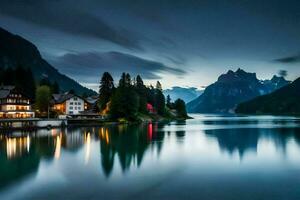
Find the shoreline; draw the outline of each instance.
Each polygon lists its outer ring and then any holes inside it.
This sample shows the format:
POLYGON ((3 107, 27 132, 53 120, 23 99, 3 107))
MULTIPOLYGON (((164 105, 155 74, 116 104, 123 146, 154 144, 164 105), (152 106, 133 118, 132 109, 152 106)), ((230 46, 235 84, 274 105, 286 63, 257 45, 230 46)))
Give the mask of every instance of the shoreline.
POLYGON ((13 119, 0 119, 0 133, 2 132, 16 130, 31 131, 41 129, 62 128, 74 126, 99 126, 108 125, 131 124, 150 123, 161 122, 180 121, 190 119, 193 117, 179 118, 168 118, 164 117, 154 118, 148 117, 150 118, 140 118, 136 121, 130 121, 122 119, 117 120, 95 119, 91 119, 87 118, 83 119, 56 119, 58 118, 52 119, 35 118, 13 119))

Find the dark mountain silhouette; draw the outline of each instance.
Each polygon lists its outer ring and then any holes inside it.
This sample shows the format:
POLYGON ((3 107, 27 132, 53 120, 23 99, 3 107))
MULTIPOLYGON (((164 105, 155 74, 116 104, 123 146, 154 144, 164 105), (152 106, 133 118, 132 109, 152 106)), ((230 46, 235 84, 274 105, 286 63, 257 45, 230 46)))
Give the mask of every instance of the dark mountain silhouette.
POLYGON ((95 94, 95 92, 89 89, 82 86, 78 83, 72 79, 62 74, 45 60, 41 56, 39 51, 36 46, 27 40, 17 35, 12 34, 5 30, 1 28, 0 29, 0 68, 15 68, 19 65, 31 69, 33 73, 34 77, 37 82, 43 78, 47 78, 53 83, 56 81, 62 91, 68 91, 72 89, 78 94, 84 94, 82 93, 91 94, 95 94))
POLYGON ((237 113, 254 114, 300 114, 300 77, 293 82, 269 94, 261 96, 246 102, 242 103, 238 105, 236 111, 237 113))
POLYGON ((271 92, 289 83, 284 78, 275 76, 270 80, 262 81, 258 80, 255 73, 249 73, 239 68, 236 72, 229 70, 226 74, 222 74, 215 83, 208 86, 203 93, 199 97, 187 104, 187 108, 188 112, 211 113, 221 113, 234 112, 235 107, 240 103, 271 92))

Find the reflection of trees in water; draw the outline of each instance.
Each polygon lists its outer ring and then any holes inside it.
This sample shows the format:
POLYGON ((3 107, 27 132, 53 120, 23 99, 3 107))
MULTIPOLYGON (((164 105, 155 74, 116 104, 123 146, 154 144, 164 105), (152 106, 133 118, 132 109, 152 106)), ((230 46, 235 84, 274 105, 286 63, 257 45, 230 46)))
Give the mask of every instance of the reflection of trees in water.
POLYGON ((163 143, 165 135, 165 131, 162 130, 165 125, 166 124, 159 123, 155 123, 154 126, 154 130, 152 140, 154 145, 156 146, 158 155, 159 155, 163 147, 163 143))
MULTIPOLYGON (((182 130, 175 131, 176 136, 178 141, 181 142, 183 142, 183 140, 185 136, 185 129, 186 127, 182 130)), ((186 121, 179 121, 175 124, 178 126, 178 125, 181 126, 186 126, 186 121)))
POLYGON ((119 155, 118 156, 122 170, 125 171, 130 167, 132 163, 140 166, 145 152, 150 144, 151 138, 154 134, 152 129, 148 126, 142 125, 137 126, 122 125, 114 126, 99 128, 100 146, 102 162, 102 167, 106 175, 109 176, 112 171, 114 163, 115 155, 119 155))
POLYGON ((220 149, 221 149, 232 154, 236 151, 238 152, 241 158, 242 158, 246 151, 250 151, 257 152, 257 145, 261 137, 267 138, 273 141, 277 149, 281 149, 285 154, 287 144, 289 140, 293 138, 300 146, 300 128, 241 128, 236 128, 234 129, 221 129, 205 130, 205 134, 206 134, 217 139, 220 149))
MULTIPOLYGON (((60 159, 62 151, 77 152, 84 146, 88 146, 91 140, 100 140, 100 147, 103 171, 108 176, 112 171, 115 158, 119 158, 120 166, 124 172, 132 165, 140 166, 146 151, 149 147, 154 148, 160 153, 166 133, 163 128, 166 124, 154 123, 140 125, 129 125, 109 126, 101 128, 85 127, 70 128, 66 129, 39 130, 35 132, 27 133, 23 133, 12 135, 0 135, 0 175, 1 179, 0 184, 0 189, 31 174, 36 173, 41 159, 46 159, 50 161, 54 159, 60 159)), ((177 137, 184 137, 184 132, 180 131, 175 133, 177 137)))
MULTIPOLYGON (((117 155, 119 159, 120 165, 124 173, 128 169, 134 164, 138 167, 141 165, 144 155, 147 149, 151 146, 151 149, 155 148, 159 156, 162 149, 165 136, 167 132, 163 130, 163 129, 166 124, 162 123, 147 123, 149 124, 133 125, 122 125, 105 127, 99 128, 99 132, 101 157, 102 167, 104 172, 107 177, 112 173, 115 157, 117 155)), ((185 135, 184 131, 180 131, 179 133, 176 132, 177 137, 181 137, 185 135)))

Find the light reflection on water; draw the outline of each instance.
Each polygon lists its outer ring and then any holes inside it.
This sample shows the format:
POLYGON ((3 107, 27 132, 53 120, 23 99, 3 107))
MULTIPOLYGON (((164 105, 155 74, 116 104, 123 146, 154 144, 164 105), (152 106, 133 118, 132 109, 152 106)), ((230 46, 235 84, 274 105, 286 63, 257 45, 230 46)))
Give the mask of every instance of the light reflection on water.
POLYGON ((166 123, 152 123, 140 125, 113 125, 101 127, 77 127, 65 129, 40 130, 36 132, 16 132, 0 135, 0 199, 84 199, 115 198, 119 199, 136 198, 151 199, 155 198, 168 199, 199 198, 210 199, 300 199, 300 191, 297 186, 300 182, 300 119, 292 117, 256 116, 245 117, 210 115, 194 115, 195 119, 166 123))

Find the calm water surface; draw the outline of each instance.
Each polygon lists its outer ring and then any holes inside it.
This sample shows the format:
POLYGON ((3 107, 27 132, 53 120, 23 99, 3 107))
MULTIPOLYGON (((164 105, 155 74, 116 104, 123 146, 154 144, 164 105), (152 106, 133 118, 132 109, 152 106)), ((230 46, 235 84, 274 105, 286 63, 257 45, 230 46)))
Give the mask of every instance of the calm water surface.
POLYGON ((102 127, 77 127, 65 129, 41 130, 29 133, 23 132, 16 132, 0 135, 0 199, 155 199, 274 199, 300 199, 300 119, 292 117, 281 117, 265 116, 243 117, 212 115, 194 115, 194 119, 183 122, 174 122, 166 124, 158 123, 139 125, 114 125, 102 127))

